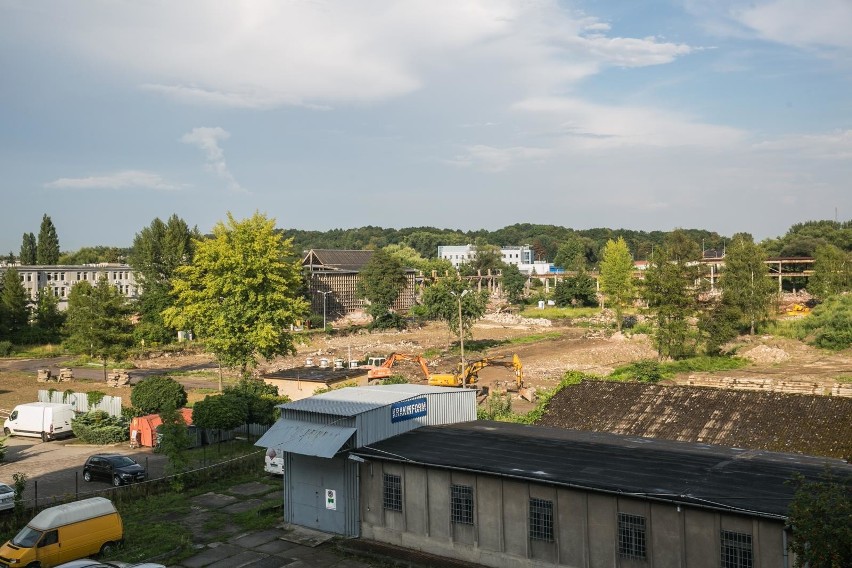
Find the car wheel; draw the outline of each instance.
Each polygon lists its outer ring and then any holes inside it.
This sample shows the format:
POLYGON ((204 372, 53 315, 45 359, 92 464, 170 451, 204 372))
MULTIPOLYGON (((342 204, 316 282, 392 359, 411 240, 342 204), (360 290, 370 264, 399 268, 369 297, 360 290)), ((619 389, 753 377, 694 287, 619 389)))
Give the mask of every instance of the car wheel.
POLYGON ((42 431, 41 438, 43 442, 47 442, 51 439, 50 438, 48 434, 49 433, 43 432, 42 431))
POLYGON ((113 553, 115 548, 115 544, 109 541, 104 543, 100 549, 100 556, 102 557, 113 553))
POLYGON ((10 436, 11 432, 9 428, 7 427, 5 427, 4 430, 4 435, 6 436, 10 436))
POLYGON ((83 476, 84 481, 89 482, 90 482, 92 478, 91 473, 87 470, 88 471, 84 471, 83 476))
POLYGON ((34 562, 27 565, 26 568, 41 568, 41 564, 38 562, 34 562))
POLYGON ((119 476, 117 476, 117 475, 113 477, 113 484, 116 488, 117 487, 122 485, 122 482, 119 476))

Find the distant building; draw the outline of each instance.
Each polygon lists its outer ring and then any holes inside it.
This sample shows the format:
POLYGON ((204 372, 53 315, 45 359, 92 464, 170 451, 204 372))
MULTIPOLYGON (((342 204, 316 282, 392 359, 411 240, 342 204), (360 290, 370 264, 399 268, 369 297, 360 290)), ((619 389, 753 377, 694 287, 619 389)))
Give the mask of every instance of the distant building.
MULTIPOLYGON (((321 315, 325 313, 330 320, 364 309, 368 302, 357 294, 357 285, 360 278, 359 273, 372 257, 373 251, 353 250, 311 249, 304 258, 302 264, 308 285, 312 313, 321 315)), ((406 285, 391 308, 404 313, 414 305, 416 270, 406 268, 406 285)))
POLYGON ((66 310, 71 287, 80 282, 87 281, 94 286, 101 278, 105 278, 109 283, 117 288, 120 293, 129 299, 137 299, 140 292, 139 286, 136 281, 133 271, 129 265, 114 263, 102 263, 87 265, 8 265, 0 267, 0 273, 4 273, 7 269, 12 268, 16 269, 20 275, 21 281, 31 300, 35 302, 40 291, 45 290, 52 294, 59 299, 59 310, 66 310))
MULTIPOLYGON (((552 263, 535 259, 535 252, 528 244, 519 246, 505 246, 500 248, 501 260, 504 264, 518 266, 519 270, 527 274, 547 274, 553 272, 553 267, 552 263)), ((438 257, 448 261, 457 269, 462 265, 470 263, 476 259, 476 245, 470 244, 466 245, 451 245, 438 247, 438 257)))

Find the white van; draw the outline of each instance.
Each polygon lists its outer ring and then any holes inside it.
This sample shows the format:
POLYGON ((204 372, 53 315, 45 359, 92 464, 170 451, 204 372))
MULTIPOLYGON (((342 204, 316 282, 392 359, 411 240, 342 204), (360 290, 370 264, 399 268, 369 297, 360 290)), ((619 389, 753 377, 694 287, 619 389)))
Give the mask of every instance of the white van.
POLYGON ((268 473, 279 475, 284 475, 284 463, 283 454, 280 450, 276 450, 273 448, 269 448, 266 453, 264 470, 268 473))
POLYGON ((4 424, 4 435, 9 436, 18 436, 41 437, 43 442, 62 437, 73 436, 71 421, 75 416, 74 408, 71 404, 37 402, 17 405, 13 410, 4 424))

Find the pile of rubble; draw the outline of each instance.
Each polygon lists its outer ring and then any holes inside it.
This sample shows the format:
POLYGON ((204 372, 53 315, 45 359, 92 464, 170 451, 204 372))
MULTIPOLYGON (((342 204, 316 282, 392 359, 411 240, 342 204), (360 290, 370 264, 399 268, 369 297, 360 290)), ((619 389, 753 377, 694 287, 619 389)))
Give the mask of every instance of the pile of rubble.
POLYGON ((498 324, 504 326, 548 327, 552 326, 551 320, 543 318, 526 318, 519 315, 503 312, 487 313, 480 321, 484 324, 498 324))
POLYGON ((763 345, 759 345, 755 347, 741 352, 738 355, 755 363, 770 364, 780 363, 788 360, 792 357, 786 351, 780 348, 763 345))

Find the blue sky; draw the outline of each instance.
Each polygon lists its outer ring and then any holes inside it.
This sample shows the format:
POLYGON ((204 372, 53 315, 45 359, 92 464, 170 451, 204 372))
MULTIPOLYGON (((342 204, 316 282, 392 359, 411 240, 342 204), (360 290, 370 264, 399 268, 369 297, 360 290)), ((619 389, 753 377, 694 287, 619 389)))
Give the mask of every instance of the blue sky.
POLYGON ((622 0, 408 0, 82 1, 0 0, 0 252, 19 251, 23 232, 37 233, 43 213, 52 216, 63 251, 98 245, 130 246, 134 235, 154 219, 177 214, 206 233, 230 211, 239 219, 259 211, 276 218, 278 227, 322 230, 363 226, 492 229, 519 222, 645 230, 704 228, 727 235, 746 230, 759 239, 781 235, 797 221, 852 218, 852 8, 850 0, 699 0, 626 2, 622 0))

